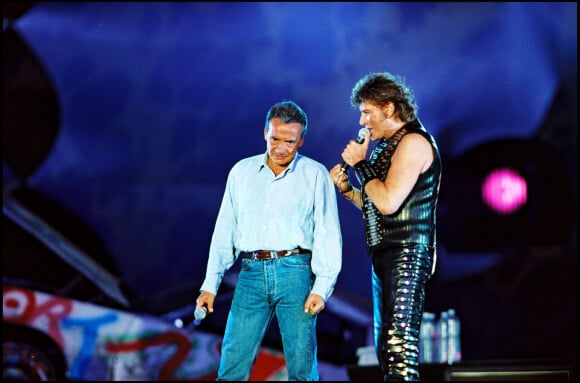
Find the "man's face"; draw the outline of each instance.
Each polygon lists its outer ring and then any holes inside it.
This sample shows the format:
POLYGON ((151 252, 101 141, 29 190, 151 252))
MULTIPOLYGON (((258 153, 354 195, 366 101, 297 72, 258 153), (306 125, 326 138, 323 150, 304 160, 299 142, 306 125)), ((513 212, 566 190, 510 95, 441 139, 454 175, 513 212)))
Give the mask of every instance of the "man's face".
POLYGON ((267 144, 267 152, 271 161, 278 166, 286 167, 293 159, 296 154, 298 149, 304 143, 304 136, 302 136, 302 125, 298 123, 285 123, 279 118, 274 118, 269 121, 268 126, 270 128, 264 130, 264 137, 267 144))
POLYGON ((385 124, 387 121, 387 117, 384 112, 384 108, 381 108, 367 101, 363 101, 363 102, 359 104, 359 110, 361 114, 359 124, 366 127, 370 130, 371 134, 371 139, 375 140, 380 139, 384 135, 387 128, 385 124))

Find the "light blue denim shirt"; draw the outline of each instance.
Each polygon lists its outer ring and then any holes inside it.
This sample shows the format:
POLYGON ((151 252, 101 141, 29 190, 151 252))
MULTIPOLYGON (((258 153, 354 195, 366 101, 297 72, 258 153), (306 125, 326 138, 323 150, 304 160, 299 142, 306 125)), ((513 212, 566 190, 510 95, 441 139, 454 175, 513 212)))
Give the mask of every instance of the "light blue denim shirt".
POLYGON ((311 292, 319 295, 326 301, 332 292, 342 265, 342 241, 335 189, 328 171, 321 163, 297 153, 295 157, 286 170, 276 176, 266 164, 267 154, 261 154, 240 160, 230 170, 211 241, 205 279, 200 289, 216 294, 225 272, 234 264, 240 252, 260 250, 288 250, 300 247, 312 251, 311 267, 316 278, 311 292))

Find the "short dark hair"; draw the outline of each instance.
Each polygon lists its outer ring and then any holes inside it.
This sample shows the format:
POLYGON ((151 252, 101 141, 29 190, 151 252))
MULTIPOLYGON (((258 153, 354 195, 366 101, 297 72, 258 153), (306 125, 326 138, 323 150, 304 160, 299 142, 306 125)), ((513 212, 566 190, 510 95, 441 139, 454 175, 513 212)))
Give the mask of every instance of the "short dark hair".
POLYGON ((406 86, 404 79, 400 76, 391 74, 387 72, 380 72, 378 73, 372 73, 368 74, 358 81, 353 88, 350 99, 351 105, 355 107, 359 106, 363 101, 367 101, 377 106, 382 107, 391 101, 395 106, 395 110, 403 121, 407 122, 412 121, 417 119, 417 115, 418 107, 410 88, 406 86))
POLYGON ((272 106, 269 110, 266 117, 266 131, 269 127, 269 121, 274 118, 280 118, 283 122, 288 123, 298 123, 302 125, 302 131, 301 135, 303 136, 306 134, 308 127, 308 119, 306 114, 300 106, 293 101, 286 100, 277 103, 272 106))

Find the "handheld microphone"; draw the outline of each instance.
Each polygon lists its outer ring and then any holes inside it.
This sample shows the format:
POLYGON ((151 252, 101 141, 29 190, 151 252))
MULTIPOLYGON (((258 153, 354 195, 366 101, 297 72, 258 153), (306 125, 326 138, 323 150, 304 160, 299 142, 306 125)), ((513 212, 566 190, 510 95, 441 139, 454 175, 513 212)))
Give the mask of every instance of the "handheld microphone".
POLYGON ((208 311, 206 307, 201 307, 197 309, 196 309, 194 313, 194 318, 197 320, 201 320, 205 319, 206 316, 208 311))
MULTIPOLYGON (((357 136, 356 141, 359 144, 363 143, 364 140, 369 131, 369 129, 365 127, 364 127, 360 129, 357 136)), ((343 162, 341 166, 342 171, 345 172, 351 167, 345 162, 343 162)))

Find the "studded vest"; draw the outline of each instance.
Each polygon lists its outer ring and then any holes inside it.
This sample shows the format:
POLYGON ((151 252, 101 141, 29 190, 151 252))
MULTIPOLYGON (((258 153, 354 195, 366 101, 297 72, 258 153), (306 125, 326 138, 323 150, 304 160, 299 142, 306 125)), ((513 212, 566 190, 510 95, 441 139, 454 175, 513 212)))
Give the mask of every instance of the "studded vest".
POLYGON ((441 159, 438 147, 434 139, 416 119, 402 127, 389 138, 380 140, 375 147, 370 156, 369 163, 381 181, 384 181, 391 165, 391 159, 400 141, 407 133, 418 133, 424 136, 432 145, 436 154, 433 162, 427 171, 421 174, 409 195, 395 213, 388 215, 382 215, 362 189, 361 193, 362 209, 365 226, 367 249, 369 253, 375 250, 419 244, 435 247, 436 243, 436 212, 441 176, 441 159))

